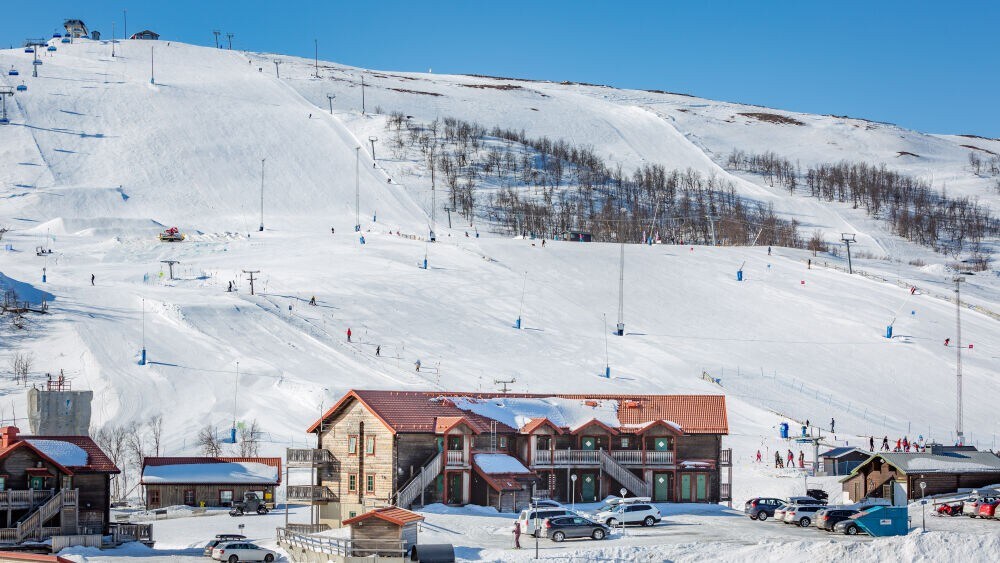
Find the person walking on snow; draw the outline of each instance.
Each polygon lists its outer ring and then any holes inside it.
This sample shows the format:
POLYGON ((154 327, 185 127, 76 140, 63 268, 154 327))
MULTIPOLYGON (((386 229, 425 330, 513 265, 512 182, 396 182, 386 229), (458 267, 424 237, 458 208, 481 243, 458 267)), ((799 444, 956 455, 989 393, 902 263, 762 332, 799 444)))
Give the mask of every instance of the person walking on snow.
POLYGON ((768 246, 768 248, 767 252, 768 256, 770 256, 772 252, 771 246, 768 246))
POLYGON ((910 448, 910 444, 907 437, 904 437, 902 441, 903 451, 908 452, 909 452, 910 448))
POLYGON ((897 439, 897 441, 895 447, 894 452, 900 452, 902 449, 901 439, 897 439))
POLYGON ((889 444, 888 437, 884 436, 880 450, 881 451, 889 451, 889 444))
POLYGON ((95 284, 95 276, 93 273, 91 276, 91 285, 94 286, 95 284))
POLYGON ((789 448, 787 458, 787 465, 790 469, 794 467, 794 453, 789 448))
POLYGON ((944 341, 944 344, 946 347, 949 346, 950 340, 950 338, 946 338, 944 341))
POLYGON ((515 549, 521 549, 520 542, 520 534, 521 536, 520 522, 515 520, 513 531, 514 537, 515 549))
POLYGON ((760 450, 758 449, 756 453, 756 462, 759 463, 762 461, 762 455, 760 450))
POLYGON ((805 459, 803 450, 800 450, 798 459, 799 467, 800 468, 804 468, 805 459))
POLYGON ((378 358, 380 355, 381 346, 377 345, 375 354, 378 358))
POLYGON ((349 343, 351 342, 352 332, 350 328, 348 328, 346 332, 347 340, 349 343))
POLYGON ((780 452, 776 451, 775 454, 775 468, 781 468, 782 466, 782 461, 781 459, 780 452))
POLYGON ((870 451, 874 452, 874 437, 872 436, 870 436, 869 443, 870 447, 870 451))
POLYGON ((831 433, 835 433, 835 422, 834 418, 831 418, 830 425, 830 431, 831 433))
POLYGON ((420 371, 421 366, 421 362, 418 358, 415 363, 415 371, 418 372, 420 371))

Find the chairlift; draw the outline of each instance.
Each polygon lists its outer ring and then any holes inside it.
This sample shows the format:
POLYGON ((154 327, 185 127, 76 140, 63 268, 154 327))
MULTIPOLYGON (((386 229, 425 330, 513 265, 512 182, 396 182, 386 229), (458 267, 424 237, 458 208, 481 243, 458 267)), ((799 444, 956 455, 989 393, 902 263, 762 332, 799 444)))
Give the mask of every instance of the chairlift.
POLYGON ((52 38, 59 38, 63 36, 59 33, 57 32, 54 32, 52 36, 52 38))
POLYGON ((8 75, 13 76, 18 76, 20 72, 13 67, 8 71, 8 75))
POLYGON ((2 117, 0 117, 0 125, 5 125, 10 123, 8 118, 2 117))
POLYGON ((27 89, 26 85, 22 83, 22 84, 16 86, 16 91, 21 92, 27 91, 27 89))
POLYGON ((67 44, 71 43, 71 39, 68 37, 64 37, 61 39, 61 43, 67 44))
POLYGON ((43 64, 43 61, 39 60, 34 60, 32 63, 33 65, 38 66, 43 64))
POLYGON ((30 47, 25 47, 24 52, 30 54, 35 52, 33 47, 28 46, 30 47))
POLYGON ((52 52, 53 52, 57 51, 57 47, 53 45, 51 45, 47 47, 47 51, 52 52))

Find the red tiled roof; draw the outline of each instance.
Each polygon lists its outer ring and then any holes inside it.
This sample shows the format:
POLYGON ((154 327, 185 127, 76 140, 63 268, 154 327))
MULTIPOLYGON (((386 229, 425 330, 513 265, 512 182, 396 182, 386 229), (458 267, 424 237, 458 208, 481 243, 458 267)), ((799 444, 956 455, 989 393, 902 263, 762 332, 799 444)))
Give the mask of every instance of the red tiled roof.
POLYGON ((478 434, 482 432, 477 425, 472 423, 464 416, 450 416, 446 417, 437 417, 435 420, 435 434, 443 434, 460 424, 464 423, 472 429, 474 433, 478 434))
POLYGON ((280 484, 282 475, 281 466, 281 458, 277 457, 209 457, 144 457, 142 467, 140 474, 145 474, 144 467, 151 466, 182 465, 191 464, 222 463, 258 463, 277 468, 278 482, 280 484))
POLYGON ((19 447, 28 447, 41 457, 70 474, 87 473, 109 473, 116 474, 121 472, 113 462, 89 436, 42 436, 22 435, 16 434, 16 441, 7 448, 0 451, 0 458, 4 457, 19 447), (26 441, 32 439, 68 442, 81 448, 87 453, 88 463, 83 466, 63 466, 26 441))
POLYGON ((542 426, 548 426, 556 431, 557 434, 563 434, 563 431, 547 418, 542 417, 532 419, 520 429, 520 432, 524 434, 530 434, 534 432, 542 426))
MULTIPOLYGON (((668 420, 679 424, 686 434, 728 434, 728 423, 724 395, 652 395, 481 393, 453 391, 395 391, 351 390, 325 413, 322 420, 327 420, 353 399, 360 401, 394 433, 434 433, 437 418, 452 417, 464 417, 481 431, 489 430, 490 419, 469 411, 461 410, 448 400, 433 400, 441 397, 458 396, 484 399, 501 398, 540 398, 555 397, 567 399, 619 400, 618 419, 623 426, 640 427, 658 420, 668 420)), ((499 422, 497 432, 514 434, 518 430, 499 422)), ((321 423, 318 419, 307 431, 314 433, 321 423)))
POLYGON ((401 526, 411 522, 423 521, 425 518, 418 514, 408 510, 396 507, 388 507, 374 510, 343 521, 342 525, 350 525, 374 517, 401 526))

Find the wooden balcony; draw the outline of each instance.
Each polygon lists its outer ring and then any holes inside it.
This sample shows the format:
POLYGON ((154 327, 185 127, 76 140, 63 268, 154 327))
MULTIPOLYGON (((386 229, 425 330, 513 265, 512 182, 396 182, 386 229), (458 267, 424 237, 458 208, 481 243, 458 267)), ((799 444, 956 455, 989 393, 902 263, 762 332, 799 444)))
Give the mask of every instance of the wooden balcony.
MULTIPOLYGON (((533 466, 539 467, 596 466, 600 465, 600 451, 590 450, 537 450, 535 454, 533 466)), ((609 453, 617 463, 627 466, 668 466, 674 464, 674 453, 669 451, 615 450, 609 453)))
POLYGON ((0 510, 12 510, 30 508, 43 504, 49 500, 53 495, 55 491, 51 490, 4 490, 0 491, 0 510))
POLYGON ((469 465, 463 450, 448 450, 446 458, 446 467, 463 467, 469 465))
POLYGON ((317 485, 289 485, 287 488, 287 499, 290 501, 295 501, 315 503, 322 503, 336 501, 338 497, 329 487, 317 485))
POLYGON ((323 449, 306 449, 290 448, 286 450, 286 463, 288 467, 314 467, 332 463, 334 460, 332 455, 329 450, 323 449))

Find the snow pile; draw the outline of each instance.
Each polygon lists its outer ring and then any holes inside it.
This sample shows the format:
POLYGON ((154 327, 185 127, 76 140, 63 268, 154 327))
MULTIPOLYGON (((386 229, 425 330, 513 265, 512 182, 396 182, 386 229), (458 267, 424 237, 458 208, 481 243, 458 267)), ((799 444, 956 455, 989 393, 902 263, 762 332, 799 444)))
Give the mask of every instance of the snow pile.
POLYGON ((255 462, 225 462, 223 463, 205 463, 146 466, 142 476, 142 484, 173 484, 196 483, 227 484, 278 484, 278 469, 273 466, 255 462))
POLYGON ((88 455, 85 450, 74 444, 59 440, 37 439, 28 439, 27 442, 47 456, 63 466, 68 467, 86 466, 88 463, 88 455))
POLYGON ((474 457, 475 464, 486 474, 520 473, 532 473, 520 461, 513 457, 505 454, 475 454, 474 457))
POLYGON ((559 427, 573 430, 595 419, 614 429, 620 426, 618 415, 618 400, 608 400, 568 399, 555 397, 541 398, 502 398, 480 399, 464 397, 448 397, 459 409, 466 410, 497 421, 516 429, 523 427, 533 419, 546 418, 559 427), (596 403, 596 406, 589 406, 587 402, 596 403))

